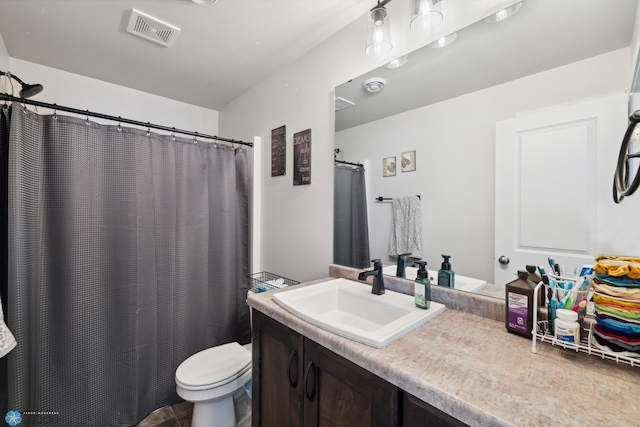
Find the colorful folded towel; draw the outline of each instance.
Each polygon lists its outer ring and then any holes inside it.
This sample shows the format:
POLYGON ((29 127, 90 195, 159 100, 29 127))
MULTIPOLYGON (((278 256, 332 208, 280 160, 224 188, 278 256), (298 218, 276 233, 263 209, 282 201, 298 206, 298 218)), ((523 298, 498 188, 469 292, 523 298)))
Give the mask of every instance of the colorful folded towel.
POLYGON ((593 295, 593 302, 596 303, 632 310, 640 310, 640 302, 635 302, 626 300, 597 293, 593 295))
POLYGON ((619 297, 632 300, 638 300, 640 303, 640 288, 636 288, 616 286, 611 285, 601 282, 597 279, 592 282, 592 285, 596 292, 607 295, 619 297))
POLYGON ((599 281, 599 282, 608 284, 620 287, 640 287, 640 279, 631 279, 626 276, 617 277, 613 276, 609 276, 605 274, 597 274, 595 280, 599 281))
POLYGON ((622 333, 631 335, 636 334, 640 334, 640 324, 627 322, 603 315, 599 315, 594 318, 597 324, 622 333))
POLYGON ((613 259, 602 259, 598 260, 594 267, 596 274, 603 274, 616 277, 626 276, 632 279, 636 279, 640 278, 640 259, 632 257, 620 257, 613 259))
POLYGON ((630 351, 622 347, 599 336, 594 332, 593 337, 594 339, 590 341, 594 347, 602 350, 614 353, 618 355, 627 357, 640 358, 640 353, 634 351, 630 351))
POLYGON ((640 334, 636 334, 628 335, 614 330, 601 325, 594 325, 594 330, 599 332, 602 336, 608 339, 613 339, 621 341, 638 346, 640 349, 640 334))

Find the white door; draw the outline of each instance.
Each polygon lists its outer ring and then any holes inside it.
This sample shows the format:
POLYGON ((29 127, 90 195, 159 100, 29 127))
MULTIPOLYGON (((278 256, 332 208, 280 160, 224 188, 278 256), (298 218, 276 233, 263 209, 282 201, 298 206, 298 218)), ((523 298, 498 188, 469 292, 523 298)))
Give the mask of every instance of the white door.
POLYGON ((594 257, 600 253, 638 253, 640 236, 637 218, 640 206, 640 194, 624 200, 622 205, 614 205, 612 194, 613 178, 618 152, 628 122, 627 94, 621 93, 578 103, 520 115, 515 118, 499 122, 496 126, 495 247, 494 280, 496 284, 505 284, 515 279, 516 272, 529 264, 548 266, 547 257, 552 257, 570 273, 578 266, 594 263, 594 257))

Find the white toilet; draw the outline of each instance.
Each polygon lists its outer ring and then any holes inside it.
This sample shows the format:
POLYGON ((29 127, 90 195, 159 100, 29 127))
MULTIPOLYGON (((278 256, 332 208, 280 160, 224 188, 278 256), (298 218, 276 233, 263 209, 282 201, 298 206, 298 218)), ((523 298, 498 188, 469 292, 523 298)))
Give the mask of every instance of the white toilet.
POLYGON ((191 356, 181 363, 177 369, 175 374, 177 394, 186 401, 193 402, 194 406, 191 425, 195 427, 222 427, 251 426, 251 400, 244 386, 251 380, 251 352, 234 342, 203 350, 191 356))

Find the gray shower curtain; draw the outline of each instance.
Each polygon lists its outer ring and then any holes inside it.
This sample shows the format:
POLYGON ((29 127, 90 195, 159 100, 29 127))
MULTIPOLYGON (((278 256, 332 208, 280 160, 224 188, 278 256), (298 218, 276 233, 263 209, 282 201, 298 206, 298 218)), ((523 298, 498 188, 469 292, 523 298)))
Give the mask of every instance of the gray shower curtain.
POLYGON ((367 209, 365 179, 365 170, 361 167, 355 168, 336 164, 334 180, 334 263, 355 268, 365 268, 370 266, 370 262, 367 209))
POLYGON ((22 425, 91 426, 132 426, 156 408, 181 400, 175 393, 175 368, 190 355, 205 348, 232 341, 248 342, 250 338, 249 313, 245 302, 248 267, 248 175, 246 150, 114 126, 102 125, 71 117, 35 114, 17 105, 2 108, 2 123, 9 124, 9 138, 0 137, 0 142, 8 144, 8 279, 2 293, 6 320, 19 345, 5 358, 7 410, 26 411, 22 425))

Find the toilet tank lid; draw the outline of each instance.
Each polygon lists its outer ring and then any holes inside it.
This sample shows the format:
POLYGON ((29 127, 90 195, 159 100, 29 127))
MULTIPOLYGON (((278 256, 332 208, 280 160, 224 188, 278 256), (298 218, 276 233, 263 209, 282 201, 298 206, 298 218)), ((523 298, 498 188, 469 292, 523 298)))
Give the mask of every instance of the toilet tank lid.
POLYGON ((203 350, 191 356, 181 363, 177 369, 175 376, 177 382, 189 387, 199 387, 224 382, 228 379, 237 377, 245 371, 251 362, 251 353, 235 342, 203 350))

